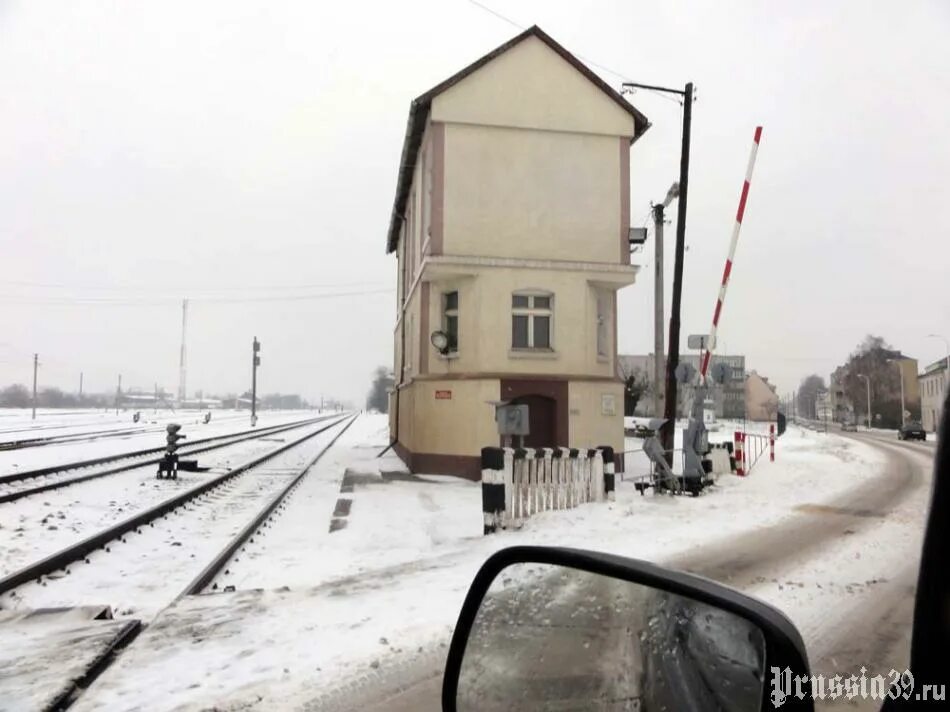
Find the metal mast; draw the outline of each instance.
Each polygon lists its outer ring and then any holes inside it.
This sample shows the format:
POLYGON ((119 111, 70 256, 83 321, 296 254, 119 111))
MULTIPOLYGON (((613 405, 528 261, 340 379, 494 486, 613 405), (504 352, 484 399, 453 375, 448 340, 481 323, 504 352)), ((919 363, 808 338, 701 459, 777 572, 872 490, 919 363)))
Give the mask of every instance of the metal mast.
POLYGON ((180 357, 180 368, 178 394, 179 404, 183 404, 186 399, 186 334, 187 314, 188 300, 183 298, 182 305, 182 327, 180 357))

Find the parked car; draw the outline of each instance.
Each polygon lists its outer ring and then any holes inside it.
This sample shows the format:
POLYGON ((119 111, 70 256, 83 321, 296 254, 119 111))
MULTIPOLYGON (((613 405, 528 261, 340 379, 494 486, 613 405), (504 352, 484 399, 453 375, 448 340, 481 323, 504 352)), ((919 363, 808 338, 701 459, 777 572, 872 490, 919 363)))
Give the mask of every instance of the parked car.
POLYGON ((842 431, 853 432, 857 432, 857 427, 855 423, 851 422, 844 422, 841 427, 842 431))
POLYGON ((917 440, 926 441, 926 432, 918 422, 907 422, 898 430, 898 440, 917 440))

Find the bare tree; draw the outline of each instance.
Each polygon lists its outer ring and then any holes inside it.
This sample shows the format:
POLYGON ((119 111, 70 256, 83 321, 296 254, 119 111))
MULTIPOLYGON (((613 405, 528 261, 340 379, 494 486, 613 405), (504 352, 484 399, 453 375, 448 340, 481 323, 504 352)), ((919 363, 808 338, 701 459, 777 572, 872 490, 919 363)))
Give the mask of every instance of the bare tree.
POLYGON ((652 393, 652 387, 649 381, 649 376, 641 368, 625 364, 623 360, 618 359, 618 369, 624 384, 624 416, 633 416, 640 399, 652 393))
POLYGON ((31 396, 29 391, 26 386, 19 384, 13 384, 0 390, 0 406, 4 407, 21 408, 29 406, 31 402, 31 396))
MULTIPOLYGON (((845 374, 842 380, 842 386, 849 401, 854 405, 855 413, 862 421, 867 414, 868 384, 861 375, 868 377, 870 384, 870 396, 873 421, 883 427, 897 427, 901 424, 900 381, 900 371, 889 361, 903 357, 900 350, 894 348, 881 337, 868 335, 851 355, 842 368, 845 374)), ((908 402, 907 407, 913 414, 919 411, 919 402, 908 402)))
POLYGON ((799 414, 806 418, 815 419, 817 416, 816 403, 818 392, 826 390, 824 378, 816 374, 811 374, 802 380, 798 390, 797 405, 799 414))
POLYGON ((376 367, 370 391, 367 397, 366 405, 367 409, 375 409, 383 413, 388 412, 389 391, 394 387, 394 377, 392 371, 384 366, 376 367))

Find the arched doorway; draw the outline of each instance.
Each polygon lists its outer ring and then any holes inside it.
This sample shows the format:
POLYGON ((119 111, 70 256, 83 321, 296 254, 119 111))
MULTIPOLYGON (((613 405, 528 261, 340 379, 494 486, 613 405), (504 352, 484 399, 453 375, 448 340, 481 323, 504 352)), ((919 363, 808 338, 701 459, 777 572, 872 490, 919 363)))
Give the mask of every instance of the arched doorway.
POLYGON ((529 435, 524 437, 524 447, 536 448, 547 447, 557 447, 557 402, 552 398, 535 394, 527 394, 512 399, 511 403, 517 405, 527 405, 529 409, 529 435))

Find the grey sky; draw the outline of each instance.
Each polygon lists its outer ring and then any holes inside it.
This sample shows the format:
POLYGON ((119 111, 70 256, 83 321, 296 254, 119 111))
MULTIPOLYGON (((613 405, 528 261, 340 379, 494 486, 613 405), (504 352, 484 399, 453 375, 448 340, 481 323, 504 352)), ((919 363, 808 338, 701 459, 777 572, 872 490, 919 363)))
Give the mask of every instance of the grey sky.
MULTIPOLYGON (((263 341, 262 390, 364 398, 373 366, 391 363, 395 266, 383 250, 409 100, 519 31, 466 0, 327 3, 0 2, 0 383, 29 382, 31 354, 41 353, 43 383, 75 389, 82 369, 88 390, 109 390, 120 372, 127 386, 176 388, 181 297, 193 298, 189 330, 189 390, 239 391, 249 382, 249 342, 255 334, 263 341), (219 300, 354 292, 366 294, 317 300, 236 302, 219 300)), ((747 365, 771 377, 783 394, 810 370, 826 375, 870 331, 925 362, 943 356, 944 346, 926 333, 950 334, 950 301, 945 297, 950 217, 950 144, 947 136, 950 5, 944 2, 568 2, 489 0, 485 3, 523 26, 536 23, 617 87, 623 76, 658 84, 696 83, 683 333, 708 330, 754 125, 764 124, 763 140, 721 329, 721 346, 748 355, 747 365)), ((680 106, 646 92, 631 99, 655 124, 632 151, 632 219, 640 225, 677 175, 680 106)), ((638 283, 621 294, 620 350, 647 353, 652 343, 652 280, 646 267, 638 283)))

